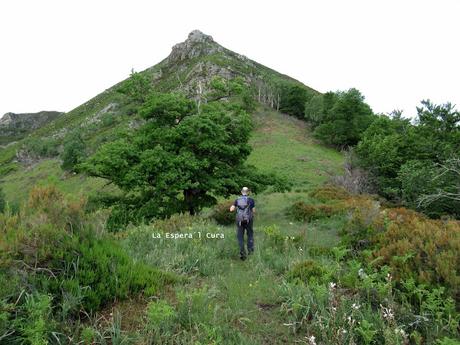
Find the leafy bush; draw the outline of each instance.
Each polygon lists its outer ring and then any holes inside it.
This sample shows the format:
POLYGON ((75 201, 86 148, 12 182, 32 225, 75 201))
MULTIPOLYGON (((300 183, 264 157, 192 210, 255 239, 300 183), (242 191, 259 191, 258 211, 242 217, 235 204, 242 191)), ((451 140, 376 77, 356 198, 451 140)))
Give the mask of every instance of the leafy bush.
POLYGON ((444 221, 427 219, 416 212, 401 208, 387 210, 382 215, 388 223, 386 230, 373 238, 376 248, 373 257, 381 259, 377 262, 381 265, 389 265, 397 278, 414 278, 416 282, 426 284, 430 286, 445 286, 453 296, 460 297, 460 221, 444 221))
POLYGON ((149 333, 153 333, 152 335, 160 344, 162 341, 162 337, 164 341, 173 334, 175 329, 177 314, 173 306, 172 306, 162 299, 158 301, 153 301, 148 304, 146 313, 147 315, 147 323, 146 328, 149 333))
POLYGON ((59 143, 56 139, 52 138, 30 138, 25 141, 23 146, 23 150, 27 151, 27 154, 35 158, 52 157, 56 157, 59 153, 58 149, 59 143))
POLYGON ((346 224, 342 230, 343 242, 355 249, 370 249, 372 254, 367 260, 378 266, 386 265, 390 267, 396 279, 412 278, 418 283, 427 285, 431 287, 445 286, 452 296, 460 296, 460 245, 460 222, 451 220, 444 221, 428 219, 418 212, 403 208, 382 209, 377 201, 362 199, 361 206, 353 209, 346 224))
POLYGON ((5 195, 2 188, 1 187, 0 185, 0 213, 2 213, 5 209, 6 204, 5 195))
POLYGON ((310 113, 305 115, 310 119, 313 119, 313 123, 315 127, 314 135, 324 143, 340 147, 356 145, 361 138, 363 133, 373 120, 373 113, 369 105, 364 102, 364 96, 357 90, 352 88, 344 92, 328 93, 324 94, 322 103, 315 98, 312 98, 313 105, 306 104, 305 110, 310 113), (316 115, 312 118, 312 110, 320 115, 316 115))
POLYGON ((342 208, 335 205, 331 205, 323 204, 318 205, 308 204, 302 201, 298 201, 291 205, 286 211, 287 215, 291 216, 294 220, 299 221, 309 221, 322 218, 329 217, 342 211, 342 208))
POLYGON ((77 131, 68 136, 64 142, 63 151, 61 155, 62 163, 61 165, 62 169, 69 171, 74 171, 77 164, 81 163, 86 156, 86 146, 83 140, 81 133, 77 131))
POLYGON ((229 225, 235 223, 235 214, 229 211, 230 207, 233 203, 230 201, 225 201, 227 202, 222 202, 216 205, 213 209, 212 217, 218 224, 223 225, 229 225))
POLYGON ((313 283, 324 283, 330 281, 331 275, 327 268, 323 266, 316 261, 312 260, 306 260, 299 263, 295 264, 287 274, 286 277, 288 281, 298 281, 302 282, 306 284, 313 283))
POLYGON ((29 343, 33 345, 48 345, 48 338, 50 338, 53 327, 53 323, 51 317, 51 298, 49 295, 41 294, 32 295, 27 293, 25 300, 24 309, 24 316, 16 320, 17 326, 20 332, 29 343))
POLYGON ((327 185, 317 188, 310 193, 310 196, 322 202, 332 201, 337 200, 345 200, 351 197, 351 196, 344 188, 331 185, 327 185))
POLYGON ((154 268, 133 260, 115 240, 100 232, 93 217, 84 213, 84 200, 71 201, 67 199, 54 187, 36 187, 31 192, 27 207, 15 215, 10 213, 0 214, 0 307, 0 329, 11 329, 10 319, 18 314, 12 328, 17 331, 10 334, 33 344, 48 344, 46 339, 53 324, 52 320, 76 317, 81 313, 94 311, 117 299, 123 299, 130 295, 142 292, 147 295, 157 293, 159 288, 175 279, 172 275, 163 273, 154 268), (3 305, 9 305, 7 314, 3 310, 3 305), (24 291, 29 298, 22 298, 24 291))
POLYGON ((285 240, 285 236, 283 236, 281 232, 277 226, 276 225, 272 225, 263 228, 263 231, 269 243, 274 246, 278 246, 283 244, 285 240))

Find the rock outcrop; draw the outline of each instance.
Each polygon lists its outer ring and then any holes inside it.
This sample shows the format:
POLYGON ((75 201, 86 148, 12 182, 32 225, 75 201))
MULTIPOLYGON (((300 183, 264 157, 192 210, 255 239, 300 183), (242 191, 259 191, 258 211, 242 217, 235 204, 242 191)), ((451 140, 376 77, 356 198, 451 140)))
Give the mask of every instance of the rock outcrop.
POLYGON ((173 63, 201 56, 208 55, 218 52, 223 51, 224 48, 218 44, 213 40, 212 36, 207 35, 198 30, 193 30, 188 36, 187 40, 183 42, 177 44, 173 46, 172 51, 168 57, 168 62, 173 63))
POLYGON ((14 140, 17 140, 23 137, 27 134, 45 125, 60 116, 63 112, 51 111, 42 111, 37 113, 6 113, 0 119, 0 143, 7 143, 14 140))

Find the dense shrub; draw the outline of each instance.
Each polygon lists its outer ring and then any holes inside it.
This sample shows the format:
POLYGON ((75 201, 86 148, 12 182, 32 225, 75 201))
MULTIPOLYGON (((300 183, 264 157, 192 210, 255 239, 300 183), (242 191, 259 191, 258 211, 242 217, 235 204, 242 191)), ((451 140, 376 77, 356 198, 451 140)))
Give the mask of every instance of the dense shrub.
POLYGON ((386 230, 374 238, 376 249, 374 253, 374 258, 380 258, 379 264, 389 265, 397 278, 414 278, 416 282, 426 284, 430 286, 444 286, 460 300, 460 223, 456 221, 444 221, 427 219, 416 212, 400 208, 386 210, 382 215, 388 223, 386 230))
POLYGON ((298 201, 291 205, 287 210, 287 214, 297 221, 309 221, 322 218, 329 217, 342 211, 342 208, 336 205, 319 204, 321 205, 308 204, 302 201, 298 201))
POLYGON ((59 152, 58 147, 59 147, 59 143, 56 139, 52 138, 28 138, 24 143, 22 149, 30 156, 34 158, 54 157, 58 156, 59 152))
POLYGON ((367 260, 378 266, 386 265, 390 267, 396 279, 413 278, 418 284, 425 284, 430 287, 442 286, 446 287, 449 293, 459 299, 460 293, 460 242, 460 222, 451 220, 445 221, 428 219, 418 212, 403 208, 382 209, 377 202, 370 200, 353 210, 342 232, 344 242, 356 249, 370 248, 372 254, 367 260))
POLYGON ((305 105, 308 100, 312 97, 312 93, 305 89, 305 88, 298 85, 283 85, 281 89, 281 98, 279 106, 280 111, 295 116, 299 118, 304 118, 305 109, 305 105))
POLYGON ((47 344, 50 329, 54 327, 52 320, 62 320, 79 317, 80 313, 94 311, 115 300, 125 298, 131 294, 143 292, 147 295, 155 294, 161 286, 174 280, 172 276, 163 273, 152 267, 134 261, 115 240, 102 233, 97 227, 99 223, 83 212, 85 200, 72 201, 67 199, 54 187, 37 187, 32 190, 26 208, 15 215, 8 212, 0 215, 0 325, 0 330, 15 330, 12 336, 34 344, 47 344), (5 313, 2 305, 8 306, 5 313))
POLYGON ((310 196, 322 202, 324 202, 336 200, 344 200, 349 199, 351 195, 344 188, 330 185, 327 185, 317 188, 310 193, 310 196))
POLYGON ((5 195, 2 188, 1 187, 0 185, 0 213, 1 213, 5 210, 6 202, 5 195))
POLYGON ((212 217, 218 224, 223 225, 229 225, 234 223, 235 221, 235 214, 230 212, 229 211, 230 206, 232 205, 232 201, 227 201, 217 204, 213 209, 212 217))
POLYGON ((322 96, 323 100, 322 102, 316 98, 311 98, 312 104, 307 103, 304 109, 306 118, 310 120, 315 128, 314 135, 324 143, 340 147, 356 145, 361 138, 363 133, 373 120, 373 113, 369 105, 364 102, 364 96, 357 90, 352 88, 344 92, 335 92, 337 93, 328 92, 322 96))
POLYGON ((63 152, 61 153, 61 157, 62 161, 61 168, 68 171, 74 171, 77 164, 81 163, 86 156, 86 146, 82 137, 82 135, 79 131, 75 131, 77 132, 72 133, 65 139, 63 147, 63 152))
POLYGON ((316 283, 320 282, 325 283, 330 280, 331 274, 327 269, 316 261, 312 260, 306 260, 301 262, 294 265, 287 274, 286 277, 288 281, 299 281, 307 284, 310 283, 316 283))

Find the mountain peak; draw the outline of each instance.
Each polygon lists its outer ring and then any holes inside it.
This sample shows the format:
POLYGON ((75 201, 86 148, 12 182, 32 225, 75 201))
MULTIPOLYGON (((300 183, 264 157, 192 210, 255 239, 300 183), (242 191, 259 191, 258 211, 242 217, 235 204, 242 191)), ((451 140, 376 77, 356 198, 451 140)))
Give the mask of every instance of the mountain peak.
POLYGON ((193 31, 189 33, 187 40, 187 41, 192 42, 214 42, 212 36, 204 34, 204 33, 199 30, 193 30, 193 31))
POLYGON ((168 62, 175 62, 193 58, 210 54, 223 50, 223 47, 216 43, 212 37, 212 36, 204 34, 204 33, 198 30, 193 30, 195 31, 190 32, 187 39, 183 42, 177 44, 173 46, 172 51, 168 58, 168 62))

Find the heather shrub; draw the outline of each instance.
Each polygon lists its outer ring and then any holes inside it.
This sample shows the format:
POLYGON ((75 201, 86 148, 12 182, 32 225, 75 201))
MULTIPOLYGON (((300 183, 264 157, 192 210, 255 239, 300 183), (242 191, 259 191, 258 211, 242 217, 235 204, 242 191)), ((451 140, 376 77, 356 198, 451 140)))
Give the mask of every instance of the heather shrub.
POLYGON ((230 225, 234 223, 235 221, 235 214, 229 211, 230 206, 232 205, 232 201, 225 201, 216 205, 213 209, 212 215, 211 216, 218 224, 223 225, 230 225))
POLYGON ((376 248, 374 252, 374 258, 379 258, 378 264, 389 265, 396 278, 413 278, 416 282, 433 286, 445 286, 458 300, 460 295, 460 221, 445 221, 428 219, 416 212, 402 208, 386 210, 384 215, 388 223, 386 230, 374 238, 376 248))
POLYGON ((40 187, 32 191, 26 208, 14 215, 9 212, 0 215, 0 331, 9 336, 1 340, 35 344, 47 344, 49 335, 56 330, 54 320, 62 320, 78 318, 82 314, 93 312, 114 301, 123 299, 133 294, 142 293, 149 296, 158 292, 159 288, 175 279, 171 274, 162 273, 155 268, 133 260, 115 239, 100 230, 100 224, 84 211, 84 200, 73 201, 66 198, 54 187, 40 187))
POLYGON ((325 185, 320 187, 313 190, 310 194, 310 196, 322 202, 325 202, 335 200, 345 200, 351 197, 350 193, 345 190, 344 188, 336 186, 330 185, 325 185))

